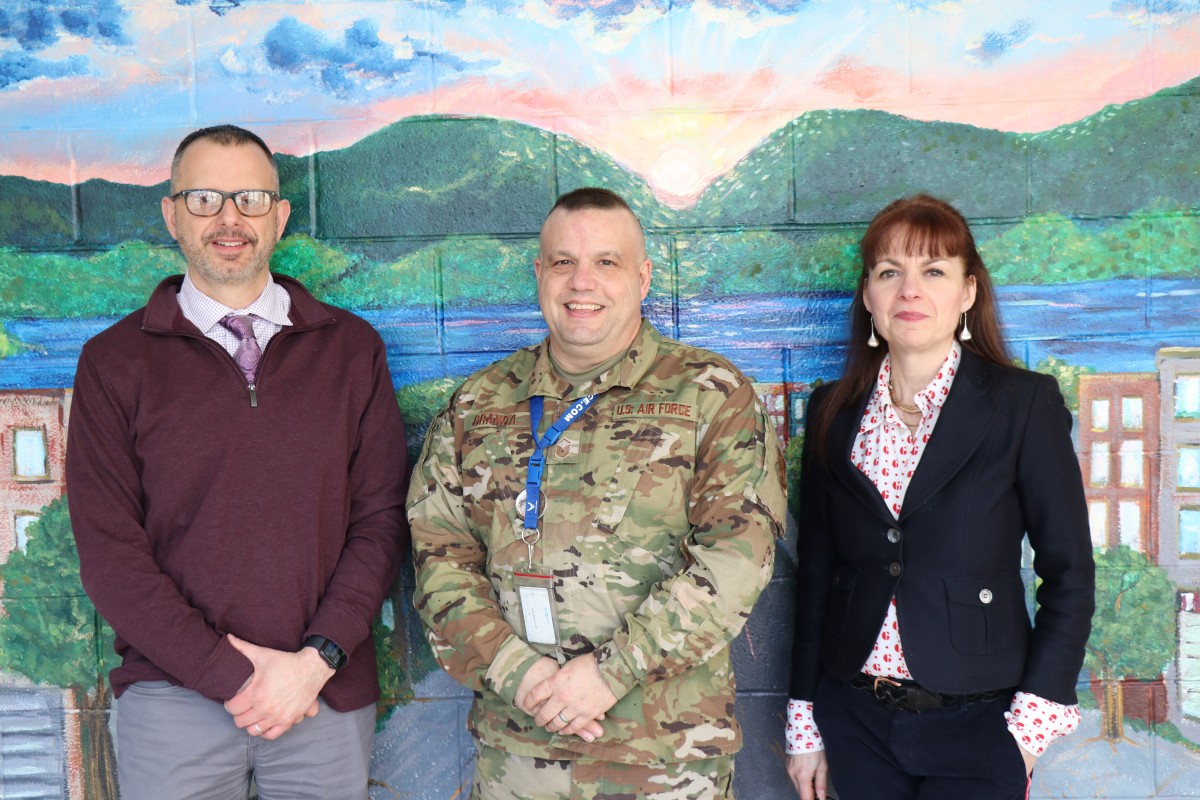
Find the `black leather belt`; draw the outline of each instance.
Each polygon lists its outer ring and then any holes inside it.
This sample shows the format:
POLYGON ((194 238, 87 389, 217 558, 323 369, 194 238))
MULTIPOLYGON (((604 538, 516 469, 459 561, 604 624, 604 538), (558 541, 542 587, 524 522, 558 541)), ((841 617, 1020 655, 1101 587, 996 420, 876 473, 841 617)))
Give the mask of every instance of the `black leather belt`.
POLYGON ((893 711, 920 712, 963 704, 992 700, 1007 696, 1011 697, 1016 689, 1003 689, 967 694, 944 694, 930 691, 921 687, 915 682, 859 673, 849 681, 849 685, 867 692, 886 708, 893 711))

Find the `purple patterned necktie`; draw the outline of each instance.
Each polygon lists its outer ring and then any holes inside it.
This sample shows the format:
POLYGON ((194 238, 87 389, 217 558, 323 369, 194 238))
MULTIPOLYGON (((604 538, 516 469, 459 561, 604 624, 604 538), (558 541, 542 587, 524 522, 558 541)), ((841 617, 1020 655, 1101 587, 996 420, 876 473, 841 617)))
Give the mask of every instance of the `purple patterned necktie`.
POLYGON ((226 315, 219 323, 238 336, 239 342, 234 358, 249 384, 254 385, 257 370, 261 356, 261 351, 253 329, 253 315, 226 315))

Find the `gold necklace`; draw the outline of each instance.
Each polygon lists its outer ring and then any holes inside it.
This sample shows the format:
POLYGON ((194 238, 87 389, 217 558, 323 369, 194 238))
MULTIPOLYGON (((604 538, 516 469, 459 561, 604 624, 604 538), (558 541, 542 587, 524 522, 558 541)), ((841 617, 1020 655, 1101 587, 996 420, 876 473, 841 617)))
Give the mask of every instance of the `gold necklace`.
POLYGON ((915 405, 904 404, 897 399, 896 393, 891 377, 888 381, 889 394, 892 404, 899 410, 905 413, 923 415, 922 409, 915 405))

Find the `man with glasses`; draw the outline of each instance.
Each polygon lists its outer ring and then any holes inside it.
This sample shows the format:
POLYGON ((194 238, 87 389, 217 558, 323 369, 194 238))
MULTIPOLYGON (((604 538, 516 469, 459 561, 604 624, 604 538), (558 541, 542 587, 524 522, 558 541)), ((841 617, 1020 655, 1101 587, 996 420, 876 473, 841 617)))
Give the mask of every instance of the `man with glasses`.
POLYGON ((370 325, 346 311, 320 303, 295 280, 269 273, 269 260, 290 213, 270 151, 258 135, 225 125, 195 131, 180 143, 172 163, 170 196, 162 200, 163 219, 186 259, 186 274, 164 279, 145 306, 93 338, 84 347, 77 371, 69 431, 67 470, 68 497, 85 590, 114 630, 122 664, 109 675, 117 702, 118 769, 122 798, 248 797, 252 775, 261 798, 365 798, 379 684, 370 626, 397 571, 408 534, 403 515, 406 443, 382 342, 370 325))

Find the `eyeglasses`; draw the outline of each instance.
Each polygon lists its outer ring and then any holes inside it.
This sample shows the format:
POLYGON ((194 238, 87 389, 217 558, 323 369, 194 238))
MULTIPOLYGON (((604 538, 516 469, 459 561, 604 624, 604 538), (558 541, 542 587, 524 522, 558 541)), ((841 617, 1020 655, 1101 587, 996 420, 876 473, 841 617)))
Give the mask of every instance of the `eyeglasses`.
POLYGON ((274 201, 279 200, 279 194, 273 191, 261 190, 241 190, 229 192, 209 189, 194 189, 180 191, 171 196, 172 200, 182 197, 189 212, 194 216, 209 217, 219 214, 226 200, 232 199, 237 210, 244 216, 255 217, 267 214, 270 210, 274 201))

